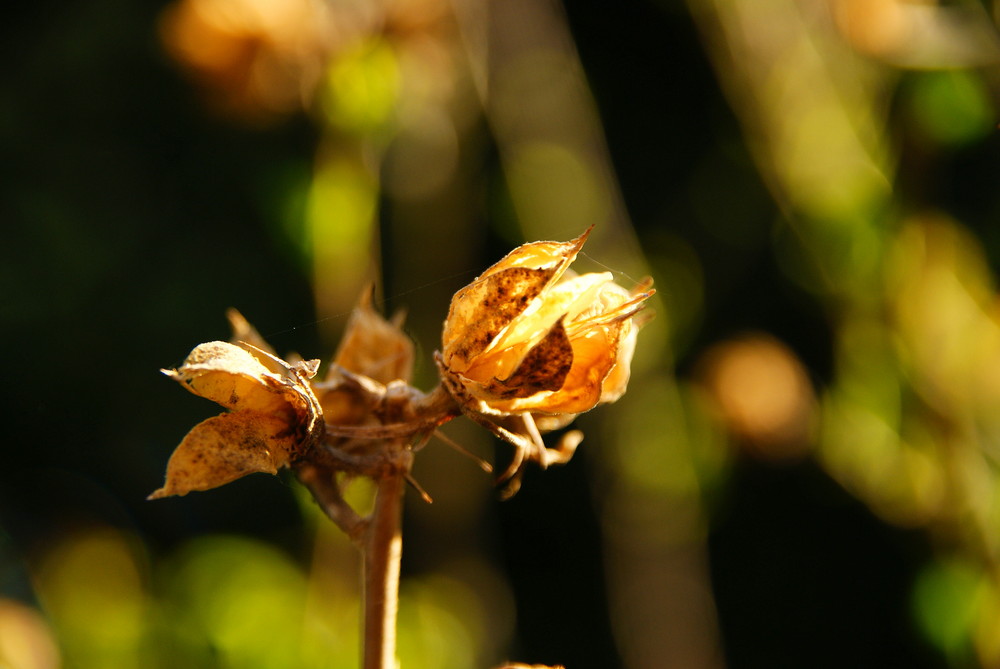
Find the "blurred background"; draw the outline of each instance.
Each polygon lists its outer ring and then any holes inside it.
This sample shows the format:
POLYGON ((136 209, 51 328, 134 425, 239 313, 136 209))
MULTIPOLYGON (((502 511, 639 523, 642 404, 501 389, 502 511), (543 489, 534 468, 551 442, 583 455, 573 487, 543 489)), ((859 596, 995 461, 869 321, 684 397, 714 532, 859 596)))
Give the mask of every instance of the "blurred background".
MULTIPOLYGON (((654 276, 656 319, 642 332, 628 395, 577 420, 587 437, 571 464, 527 475, 521 493, 506 503, 475 464, 437 441, 419 454, 414 474, 435 503, 409 495, 405 517, 400 652, 404 669, 489 668, 508 658, 569 668, 1000 667, 1000 313, 995 276, 1000 257, 999 4, 973 0, 577 0, 43 0, 8 10, 0 28, 0 170, 0 337, 5 355, 0 503, 0 666, 20 669, 112 667, 349 668, 358 663, 358 558, 290 477, 252 476, 214 491, 148 503, 174 447, 192 426, 219 410, 160 376, 200 342, 229 337, 224 310, 236 306, 277 350, 327 360, 362 288, 374 280, 381 309, 404 310, 418 349, 417 387, 436 384, 432 361, 451 294, 516 245, 536 239, 567 240, 597 225, 575 270, 613 270, 623 286, 654 276)), ((481 456, 505 465, 511 451, 463 419, 443 431, 481 456)))

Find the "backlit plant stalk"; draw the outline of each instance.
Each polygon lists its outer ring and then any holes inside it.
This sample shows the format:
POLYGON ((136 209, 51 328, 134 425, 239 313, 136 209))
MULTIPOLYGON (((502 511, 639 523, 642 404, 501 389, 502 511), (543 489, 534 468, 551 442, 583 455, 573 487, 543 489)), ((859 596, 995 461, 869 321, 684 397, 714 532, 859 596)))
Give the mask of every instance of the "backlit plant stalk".
POLYGON ((590 231, 569 242, 534 242, 518 247, 454 295, 443 330, 442 347, 435 357, 442 383, 426 394, 409 385, 414 346, 401 328, 401 319, 385 320, 373 308, 367 295, 353 313, 339 348, 322 381, 317 379, 319 361, 281 360, 239 314, 230 313, 234 342, 211 342, 197 346, 178 369, 163 371, 194 393, 223 405, 229 412, 204 421, 189 432, 169 460, 165 485, 149 497, 159 498, 213 488, 248 474, 290 468, 329 518, 348 535, 364 554, 364 669, 395 668, 395 632, 402 539, 400 529, 403 492, 408 483, 429 499, 410 474, 414 458, 442 424, 464 414, 515 447, 515 457, 500 478, 508 495, 517 491, 526 462, 543 466, 567 462, 582 439, 580 431, 565 432, 554 449, 545 447, 541 434, 567 425, 579 414, 624 394, 639 324, 636 317, 653 291, 648 281, 629 291, 615 284, 610 273, 572 275, 567 272, 590 231), (368 516, 359 515, 344 499, 344 486, 358 476, 370 478, 376 485, 374 508, 368 516))

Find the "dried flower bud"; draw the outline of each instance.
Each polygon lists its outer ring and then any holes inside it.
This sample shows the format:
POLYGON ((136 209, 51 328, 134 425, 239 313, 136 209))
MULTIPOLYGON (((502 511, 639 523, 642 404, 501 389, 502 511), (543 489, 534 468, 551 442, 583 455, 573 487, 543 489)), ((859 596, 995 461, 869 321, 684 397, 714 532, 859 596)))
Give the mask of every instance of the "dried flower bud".
POLYGON ((370 289, 363 293, 357 307, 353 311, 333 361, 338 366, 357 374, 362 374, 384 385, 396 380, 409 382, 413 368, 414 346, 410 338, 402 329, 405 313, 399 312, 388 321, 372 307, 372 298, 370 289))
POLYGON ((632 319, 653 292, 646 283, 632 293, 614 283, 610 272, 576 275, 566 272, 588 237, 590 230, 571 242, 534 242, 518 247, 454 296, 444 327, 443 348, 437 359, 446 386, 465 410, 498 417, 519 414, 577 414, 619 398, 626 388, 637 329, 632 319))
POLYGON ((312 387, 322 407, 324 420, 329 425, 345 425, 378 424, 378 419, 374 414, 376 405, 384 399, 388 385, 408 382, 413 370, 414 344, 402 328, 404 314, 399 312, 390 319, 385 318, 372 306, 372 293, 369 287, 362 294, 348 322, 335 355, 322 381, 313 381, 312 387))

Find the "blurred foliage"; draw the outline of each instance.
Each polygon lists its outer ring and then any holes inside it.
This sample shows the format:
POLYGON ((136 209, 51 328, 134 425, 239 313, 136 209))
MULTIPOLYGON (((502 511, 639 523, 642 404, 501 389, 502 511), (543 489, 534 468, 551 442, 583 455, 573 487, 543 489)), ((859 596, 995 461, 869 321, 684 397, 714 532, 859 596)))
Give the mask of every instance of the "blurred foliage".
MULTIPOLYGON (((994 2, 869 0, 632 0, 617 5, 425 0, 181 0, 131 4, 113 0, 75 0, 22 6, 0 27, 0 144, 3 148, 0 338, 12 360, 4 386, 4 463, 0 470, 0 667, 351 667, 357 664, 357 557, 293 485, 253 477, 209 494, 146 504, 168 454, 204 408, 157 377, 156 369, 178 363, 195 343, 227 336, 223 311, 239 307, 279 349, 327 359, 362 287, 375 282, 385 309, 407 308, 409 330, 420 345, 418 385, 435 383, 431 360, 450 295, 515 244, 532 239, 569 239, 596 223, 581 271, 611 268, 625 285, 651 273, 658 287, 657 317, 641 336, 630 392, 619 403, 579 419, 588 437, 568 467, 530 474, 518 496, 503 505, 474 465, 434 443, 419 455, 414 473, 436 502, 407 501, 400 639, 403 667, 486 667, 509 657, 570 667, 997 666, 1000 662, 1000 313, 997 309, 1000 11, 994 2)), ((489 453, 490 441, 458 420, 445 431, 476 453, 489 453)))

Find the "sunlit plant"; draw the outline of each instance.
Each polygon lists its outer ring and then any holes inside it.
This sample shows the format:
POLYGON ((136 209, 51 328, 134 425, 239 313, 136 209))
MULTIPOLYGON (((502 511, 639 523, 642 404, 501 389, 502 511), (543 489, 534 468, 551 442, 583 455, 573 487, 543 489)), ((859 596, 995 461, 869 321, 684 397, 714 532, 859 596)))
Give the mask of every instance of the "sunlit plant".
POLYGON ((214 488, 251 473, 291 469, 330 519, 359 547, 364 557, 363 666, 367 669, 395 668, 395 634, 401 549, 401 501, 407 482, 425 495, 410 473, 415 456, 444 423, 464 414, 515 447, 513 461, 500 477, 507 495, 517 492, 526 462, 543 466, 567 462, 582 439, 580 431, 566 432, 553 449, 544 445, 542 433, 567 426, 579 414, 624 394, 644 302, 654 293, 648 280, 629 291, 614 283, 609 272, 574 275, 568 269, 585 242, 590 230, 571 242, 531 242, 515 249, 454 296, 444 325, 441 349, 435 357, 442 382, 427 394, 409 385, 414 346, 401 328, 401 318, 383 319, 365 296, 353 313, 336 355, 320 379, 318 360, 286 360, 278 357, 240 315, 232 312, 233 342, 207 342, 196 347, 179 368, 163 371, 196 395, 213 400, 229 411, 195 425, 170 457, 164 486, 149 496, 154 499, 214 488), (344 486, 355 477, 370 477, 376 489, 372 511, 364 516, 345 501, 344 486))

